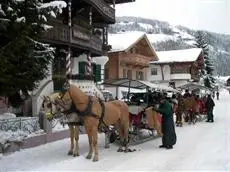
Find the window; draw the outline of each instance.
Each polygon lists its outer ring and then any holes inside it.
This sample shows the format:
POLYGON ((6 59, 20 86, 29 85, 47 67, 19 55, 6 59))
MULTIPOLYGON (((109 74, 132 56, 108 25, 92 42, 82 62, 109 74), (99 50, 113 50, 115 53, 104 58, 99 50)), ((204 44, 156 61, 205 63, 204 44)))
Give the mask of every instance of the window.
POLYGON ((126 69, 123 69, 123 78, 127 78, 127 73, 126 69))
POLYGON ((171 87, 175 89, 175 82, 169 82, 169 87, 171 87))
POLYGON ((183 65, 175 65, 171 66, 171 74, 175 74, 186 73, 190 73, 189 70, 190 70, 189 66, 183 65))
POLYGON ((136 49, 135 48, 131 48, 130 53, 132 54, 136 53, 136 49))
POLYGON ((143 72, 141 70, 140 72, 140 80, 143 80, 144 78, 143 72))
POLYGON ((141 80, 143 80, 143 72, 141 71, 136 71, 136 79, 141 80))
POLYGON ((157 68, 151 68, 151 75, 157 75, 157 68))
POLYGON ((104 69, 105 74, 104 75, 104 79, 106 79, 104 80, 109 79, 109 70, 108 69, 104 69))
POLYGON ((128 79, 132 79, 132 70, 128 70, 127 73, 127 77, 128 79))
POLYGON ((86 62, 82 61, 81 61, 77 64, 79 64, 79 72, 78 70, 79 74, 80 75, 85 75, 86 71, 86 62))

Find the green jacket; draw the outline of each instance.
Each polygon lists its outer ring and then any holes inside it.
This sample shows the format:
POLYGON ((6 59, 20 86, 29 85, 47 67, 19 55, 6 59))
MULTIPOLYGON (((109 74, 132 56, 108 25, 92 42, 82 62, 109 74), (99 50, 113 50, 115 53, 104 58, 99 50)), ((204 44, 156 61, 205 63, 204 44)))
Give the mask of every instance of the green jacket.
POLYGON ((161 113, 163 118, 168 118, 172 116, 173 112, 172 105, 168 102, 170 101, 166 100, 162 103, 161 103, 158 109, 155 110, 160 113, 160 115, 161 113))

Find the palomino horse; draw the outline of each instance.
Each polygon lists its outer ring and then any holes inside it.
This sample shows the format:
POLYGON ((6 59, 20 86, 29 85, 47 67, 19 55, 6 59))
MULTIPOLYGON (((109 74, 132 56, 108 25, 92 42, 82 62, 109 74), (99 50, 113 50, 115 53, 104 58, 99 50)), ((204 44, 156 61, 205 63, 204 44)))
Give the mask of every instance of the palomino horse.
MULTIPOLYGON (((59 114, 60 108, 58 110, 58 105, 56 100, 60 98, 60 93, 54 93, 49 96, 44 96, 43 107, 45 111, 46 118, 49 120, 53 119, 54 118, 62 118, 64 119, 66 124, 68 125, 70 133, 70 150, 68 151, 68 155, 79 156, 79 147, 78 143, 79 137, 79 128, 80 122, 79 118, 75 112, 71 112, 66 115, 66 116, 60 113, 59 114), (54 103, 57 106, 53 106, 54 103)), ((65 104, 66 109, 68 109, 69 105, 67 108, 65 104)))
POLYGON ((196 121, 195 111, 196 113, 196 105, 197 107, 196 101, 194 96, 190 96, 192 97, 188 97, 184 99, 185 108, 185 112, 188 118, 188 122, 191 123, 191 121, 194 125, 196 121))
POLYGON ((153 129, 154 128, 157 132, 158 136, 162 136, 163 134, 162 135, 161 125, 161 121, 159 119, 159 114, 155 111, 154 111, 152 107, 149 107, 145 109, 145 112, 148 124, 148 127, 153 129))
POLYGON ((86 158, 91 159, 94 152, 93 161, 98 161, 99 157, 98 156, 98 126, 102 124, 106 127, 110 125, 116 125, 119 129, 121 144, 118 150, 119 152, 123 151, 127 152, 131 150, 128 147, 128 141, 129 119, 129 113, 127 104, 122 101, 116 100, 104 103, 99 99, 95 97, 87 95, 83 92, 77 87, 73 85, 69 85, 67 89, 64 94, 60 98, 53 100, 50 107, 46 109, 46 116, 51 119, 57 111, 62 112, 67 111, 76 112, 78 117, 84 122, 84 126, 87 134, 88 134, 89 144, 90 147, 89 152, 86 158), (73 103, 72 109, 66 109, 65 105, 69 105, 73 103), (51 105, 56 105, 55 108, 51 105))

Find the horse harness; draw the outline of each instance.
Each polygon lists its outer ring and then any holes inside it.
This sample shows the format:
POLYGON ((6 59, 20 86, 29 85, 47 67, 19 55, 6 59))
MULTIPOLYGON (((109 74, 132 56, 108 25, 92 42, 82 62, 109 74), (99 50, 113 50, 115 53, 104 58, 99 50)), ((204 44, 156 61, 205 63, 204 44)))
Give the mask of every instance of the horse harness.
MULTIPOLYGON (((67 115, 72 114, 70 113, 76 112, 80 117, 91 116, 96 117, 94 118, 99 119, 99 123, 98 128, 100 128, 102 124, 103 125, 105 126, 103 127, 109 128, 105 123, 103 119, 105 114, 105 106, 103 101, 99 98, 98 99, 100 105, 102 109, 101 117, 97 116, 93 111, 92 113, 92 107, 93 103, 92 96, 88 96, 89 99, 88 104, 85 110, 81 111, 78 109, 76 107, 72 101, 72 103, 71 108, 64 111, 61 113, 65 113, 67 115)), ((81 117, 79 122, 68 122, 69 125, 81 125, 81 127, 84 123, 81 117)))

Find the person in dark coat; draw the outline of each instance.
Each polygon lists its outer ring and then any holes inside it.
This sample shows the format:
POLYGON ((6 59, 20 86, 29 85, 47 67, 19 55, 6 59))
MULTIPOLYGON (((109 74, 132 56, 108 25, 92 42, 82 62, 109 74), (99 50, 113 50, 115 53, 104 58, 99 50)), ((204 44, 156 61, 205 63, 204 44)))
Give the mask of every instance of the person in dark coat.
POLYGON ((174 124, 173 115, 173 111, 172 106, 166 98, 165 95, 161 95, 160 99, 160 103, 159 108, 154 109, 154 110, 162 115, 162 132, 163 136, 162 137, 162 145, 158 147, 162 148, 171 149, 172 149, 175 144, 177 139, 174 124))
POLYGON ((182 127, 182 115, 185 110, 185 105, 183 97, 181 94, 178 94, 178 107, 176 113, 176 126, 182 127))
POLYGON ((205 104, 207 109, 207 114, 208 118, 206 122, 214 122, 213 117, 213 109, 215 105, 215 104, 211 96, 212 95, 208 95, 208 97, 205 104))
POLYGON ((216 92, 217 100, 219 100, 219 91, 216 92))

